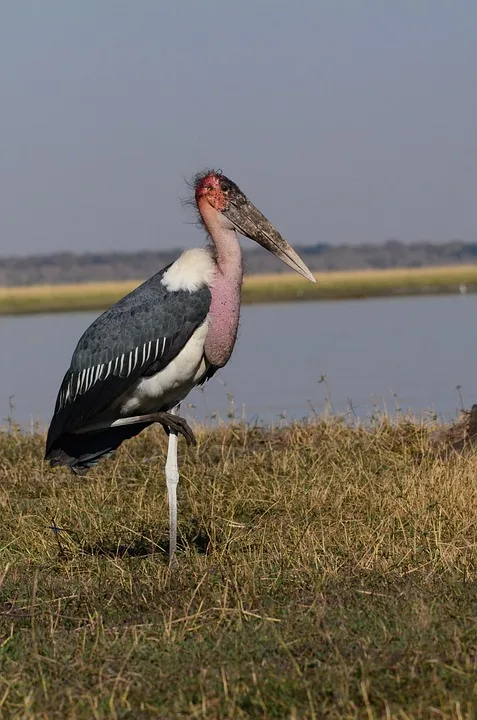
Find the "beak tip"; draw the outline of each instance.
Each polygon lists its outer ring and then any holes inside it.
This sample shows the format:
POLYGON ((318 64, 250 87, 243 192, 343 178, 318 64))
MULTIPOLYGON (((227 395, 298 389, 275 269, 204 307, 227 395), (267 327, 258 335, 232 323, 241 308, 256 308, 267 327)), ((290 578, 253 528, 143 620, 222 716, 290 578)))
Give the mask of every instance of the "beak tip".
POLYGON ((299 270, 298 271, 301 276, 313 283, 316 283, 316 279, 310 270, 305 266, 299 270))

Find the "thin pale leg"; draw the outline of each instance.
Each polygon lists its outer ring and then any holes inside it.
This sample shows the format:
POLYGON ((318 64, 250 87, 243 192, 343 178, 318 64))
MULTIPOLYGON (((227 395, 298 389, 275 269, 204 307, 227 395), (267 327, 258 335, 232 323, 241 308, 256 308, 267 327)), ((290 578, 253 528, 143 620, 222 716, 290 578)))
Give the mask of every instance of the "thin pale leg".
MULTIPOLYGON (((178 434, 176 430, 171 428, 169 432, 168 450, 165 468, 166 479, 168 495, 169 513, 169 556, 171 564, 176 562, 175 554, 177 547, 177 487, 179 480, 179 475, 177 458, 178 440, 178 434)), ((178 405, 170 411, 172 415, 178 415, 180 406, 178 405)))

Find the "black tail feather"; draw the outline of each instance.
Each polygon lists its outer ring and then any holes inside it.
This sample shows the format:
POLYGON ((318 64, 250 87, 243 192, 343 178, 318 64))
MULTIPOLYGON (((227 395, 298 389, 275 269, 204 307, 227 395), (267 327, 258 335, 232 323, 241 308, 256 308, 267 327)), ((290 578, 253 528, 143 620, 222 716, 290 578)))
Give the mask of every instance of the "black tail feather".
POLYGON ((68 466, 77 474, 84 474, 92 467, 98 463, 101 458, 110 456, 120 446, 122 442, 138 434, 152 423, 139 423, 111 428, 93 433, 70 434, 66 433, 60 436, 46 454, 45 459, 50 461, 51 467, 62 465, 68 466))

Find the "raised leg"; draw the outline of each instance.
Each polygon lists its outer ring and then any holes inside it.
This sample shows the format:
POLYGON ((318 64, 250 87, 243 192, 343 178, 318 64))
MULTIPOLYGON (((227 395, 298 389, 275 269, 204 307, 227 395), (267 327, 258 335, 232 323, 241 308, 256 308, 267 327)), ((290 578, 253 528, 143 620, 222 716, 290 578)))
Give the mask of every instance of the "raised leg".
POLYGON ((180 404, 179 404, 169 412, 160 412, 139 416, 122 418, 112 421, 104 421, 90 424, 77 430, 79 434, 99 431, 104 429, 145 422, 157 422, 163 425, 169 436, 168 449, 165 470, 168 494, 170 529, 170 548, 169 552, 171 565, 176 563, 175 555, 177 547, 177 486, 179 479, 178 465, 177 461, 178 433, 182 434, 188 444, 196 445, 196 440, 193 432, 184 418, 179 417, 180 404))
POLYGON ((81 427, 74 432, 77 434, 84 434, 121 426, 146 422, 151 423, 156 422, 161 424, 167 432, 173 430, 183 435, 188 445, 196 445, 196 440, 192 430, 184 418, 177 415, 177 409, 180 405, 170 412, 163 411, 150 414, 122 418, 112 421, 103 421, 94 423, 81 427))
MULTIPOLYGON (((178 438, 178 431, 170 426, 169 433, 168 451, 165 468, 166 479, 168 495, 169 513, 169 558, 172 565, 176 562, 175 554, 177 547, 177 487, 179 480, 179 475, 177 458, 178 438)), ((180 404, 171 410, 171 415, 179 415, 180 404)))

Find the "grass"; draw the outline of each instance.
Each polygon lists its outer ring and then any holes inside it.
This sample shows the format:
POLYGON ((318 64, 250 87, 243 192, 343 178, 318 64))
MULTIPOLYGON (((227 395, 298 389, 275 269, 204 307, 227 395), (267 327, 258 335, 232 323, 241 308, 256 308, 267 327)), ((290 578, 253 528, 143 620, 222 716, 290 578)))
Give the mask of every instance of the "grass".
POLYGON ((165 437, 154 427, 123 446, 118 454, 81 479, 61 469, 51 470, 42 461, 44 437, 0 432, 0 582, 0 716, 8 718, 146 718, 269 719, 380 718, 411 720, 418 718, 475 718, 477 711, 477 457, 471 454, 443 459, 430 452, 429 428, 417 423, 382 421, 366 429, 331 420, 273 430, 255 429, 239 425, 199 431, 197 449, 181 449, 182 476, 179 491, 179 519, 182 549, 176 573, 167 566, 167 511, 163 472, 165 437))
MULTIPOLYGON (((475 292, 477 288, 477 265, 462 265, 458 266, 316 273, 316 286, 291 273, 247 276, 243 288, 243 302, 250 303, 301 300, 340 299, 400 295, 451 293, 459 292, 459 287, 465 285, 468 292, 475 292)), ((46 285, 0 288, 0 314, 12 314, 44 312, 101 310, 109 306, 140 283, 130 281, 60 285, 46 285)))

